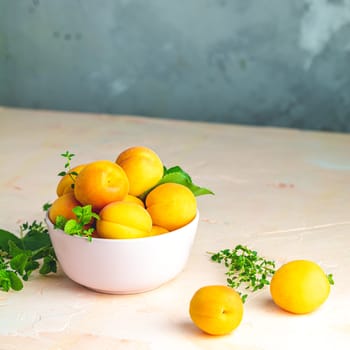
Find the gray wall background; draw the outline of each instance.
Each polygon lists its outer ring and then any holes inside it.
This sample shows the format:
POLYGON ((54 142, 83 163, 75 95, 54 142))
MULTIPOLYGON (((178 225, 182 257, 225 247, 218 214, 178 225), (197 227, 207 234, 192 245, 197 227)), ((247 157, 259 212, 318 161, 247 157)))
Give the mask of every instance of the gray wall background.
POLYGON ((100 0, 0 0, 0 105, 94 112, 132 114, 154 117, 186 119, 245 124, 282 126, 309 129, 350 132, 350 0, 100 0))

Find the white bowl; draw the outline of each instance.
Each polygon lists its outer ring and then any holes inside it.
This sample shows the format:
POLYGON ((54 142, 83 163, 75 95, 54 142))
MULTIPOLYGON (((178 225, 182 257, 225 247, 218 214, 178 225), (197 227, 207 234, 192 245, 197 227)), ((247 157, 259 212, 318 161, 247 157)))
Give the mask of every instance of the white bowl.
POLYGON ((70 236, 59 229, 55 229, 50 220, 46 217, 49 233, 59 264, 66 275, 72 280, 81 285, 99 292, 115 294, 130 294, 148 291, 156 288, 176 277, 185 267, 196 235, 199 217, 198 211, 196 217, 187 225, 174 231, 160 235, 133 239, 114 239, 94 238, 90 241, 78 236, 70 236))

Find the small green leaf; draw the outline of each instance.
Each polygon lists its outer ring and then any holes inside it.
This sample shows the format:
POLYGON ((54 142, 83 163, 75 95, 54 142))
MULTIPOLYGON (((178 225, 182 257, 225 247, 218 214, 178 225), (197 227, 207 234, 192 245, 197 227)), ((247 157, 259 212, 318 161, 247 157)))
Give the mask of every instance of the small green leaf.
POLYGON ((187 187, 188 185, 192 183, 184 173, 180 172, 171 172, 173 173, 165 174, 163 177, 159 182, 158 185, 165 183, 176 183, 181 184, 187 187))
POLYGON ((214 193, 210 190, 209 189, 197 186, 192 183, 193 184, 188 185, 189 188, 193 193, 196 197, 203 195, 211 194, 214 195, 214 193))
POLYGON ((23 274, 23 278, 26 282, 27 281, 32 272, 38 269, 40 265, 39 262, 29 258, 27 263, 25 267, 25 273, 23 274))
POLYGON ((16 291, 19 291, 23 289, 23 284, 22 280, 18 277, 16 273, 12 271, 9 271, 7 272, 10 283, 12 289, 16 291))
POLYGON ((82 227, 83 226, 76 221, 77 220, 71 219, 67 221, 64 227, 64 231, 69 234, 72 235, 76 234, 81 231, 82 227))
POLYGON ((164 168, 164 172, 163 177, 170 174, 182 174, 182 176, 186 178, 186 179, 190 184, 192 181, 192 180, 189 174, 183 170, 180 166, 174 166, 168 169, 166 168, 164 168))
POLYGON ((11 280, 9 276, 9 271, 5 270, 0 270, 0 289, 1 289, 7 292, 8 291, 10 290, 11 286, 11 280))
POLYGON ((92 212, 91 215, 91 217, 97 220, 101 219, 100 218, 100 216, 96 213, 92 212))
POLYGON ((78 206, 74 208, 73 209, 74 214, 76 214, 77 219, 80 224, 85 225, 91 222, 92 216, 92 207, 91 205, 87 205, 82 207, 78 206))
POLYGON ((25 269, 28 262, 28 254, 24 253, 22 253, 17 255, 11 259, 10 264, 11 268, 16 271, 21 275, 24 275, 25 273, 25 269))
POLYGON ((333 274, 328 274, 327 277, 330 284, 330 285, 334 285, 334 283, 333 274))
POLYGON ((49 256, 45 256, 43 260, 43 264, 40 269, 39 272, 40 274, 45 275, 49 274, 51 272, 57 273, 57 263, 55 259, 53 257, 49 256))
POLYGON ((60 215, 59 214, 56 218, 56 221, 54 227, 58 229, 64 230, 65 225, 67 221, 67 220, 64 216, 60 215))
POLYGON ((83 207, 81 206, 77 206, 72 209, 72 210, 74 214, 75 214, 77 218, 80 218, 83 214, 83 207))
POLYGON ((242 302, 245 303, 248 296, 247 294, 243 294, 245 295, 241 295, 242 302))
POLYGON ((89 223, 91 221, 92 209, 91 205, 83 207, 83 209, 81 217, 79 219, 81 223, 82 224, 84 225, 89 223))
POLYGON ((83 236, 87 237, 89 241, 92 241, 92 235, 94 231, 94 228, 90 228, 88 229, 84 229, 82 232, 82 236, 83 236))
MULTIPOLYGON (((26 252, 21 248, 19 247, 13 241, 9 241, 9 254, 11 257, 15 257, 16 256, 26 252)), ((22 245, 22 242, 20 242, 20 245, 22 245)))
POLYGON ((47 202, 47 204, 46 202, 43 206, 43 211, 47 212, 50 208, 51 208, 52 204, 47 202))

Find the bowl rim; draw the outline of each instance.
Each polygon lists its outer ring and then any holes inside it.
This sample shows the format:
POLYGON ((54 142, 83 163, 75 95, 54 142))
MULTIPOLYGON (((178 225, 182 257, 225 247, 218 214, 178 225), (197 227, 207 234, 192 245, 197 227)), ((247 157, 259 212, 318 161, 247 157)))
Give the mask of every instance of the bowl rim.
MULTIPOLYGON (((163 237, 167 237, 176 235, 186 227, 193 225, 199 222, 200 214, 198 208, 197 208, 195 217, 188 223, 186 225, 179 228, 178 229, 161 234, 150 236, 134 238, 109 238, 91 237, 91 243, 95 241, 100 242, 130 242, 135 241, 140 242, 144 240, 151 241, 149 240, 167 239, 163 237)), ((49 211, 47 211, 45 217, 45 221, 50 233, 50 229, 52 232, 56 232, 70 238, 75 239, 84 240, 88 241, 86 237, 82 237, 77 235, 70 235, 66 233, 61 229, 53 227, 54 225, 49 218, 49 211)))

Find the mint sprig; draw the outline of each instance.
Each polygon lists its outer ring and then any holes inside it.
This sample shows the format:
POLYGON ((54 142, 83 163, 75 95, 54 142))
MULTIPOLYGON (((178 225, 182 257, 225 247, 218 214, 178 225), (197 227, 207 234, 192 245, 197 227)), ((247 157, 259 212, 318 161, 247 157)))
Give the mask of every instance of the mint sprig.
POLYGON ((46 275, 52 272, 55 273, 57 270, 57 259, 51 243, 47 228, 42 222, 33 221, 30 225, 28 221, 20 226, 20 237, 6 230, 0 229, 0 290, 7 291, 11 290, 20 291, 23 287, 23 281, 28 281, 29 277, 34 271, 38 270, 41 275, 46 275))
POLYGON ((63 216, 58 215, 54 227, 62 230, 69 235, 76 235, 82 237, 86 237, 90 242, 92 239, 92 235, 95 229, 96 228, 87 226, 95 219, 99 219, 98 214, 94 213, 90 204, 85 206, 77 206, 71 211, 76 215, 76 219, 68 219, 63 216))

